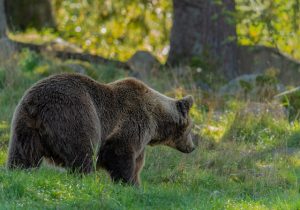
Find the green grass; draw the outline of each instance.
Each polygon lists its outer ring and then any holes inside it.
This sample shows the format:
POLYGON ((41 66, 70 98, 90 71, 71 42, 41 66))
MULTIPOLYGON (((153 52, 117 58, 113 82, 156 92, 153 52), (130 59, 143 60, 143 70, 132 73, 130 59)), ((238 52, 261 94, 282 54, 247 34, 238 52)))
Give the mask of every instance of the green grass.
POLYGON ((214 174, 212 170, 204 170, 192 160, 196 156, 200 156, 200 153, 193 154, 192 157, 184 157, 168 150, 160 148, 148 151, 147 164, 142 174, 143 184, 141 188, 130 187, 119 184, 112 184, 107 175, 101 172, 82 177, 44 167, 38 170, 28 171, 20 171, 10 172, 3 168, 0 169, 0 207, 7 208, 44 209, 71 209, 75 208, 82 209, 97 209, 101 208, 114 209, 220 209, 252 209, 255 207, 258 209, 264 208, 279 209, 296 209, 300 207, 300 199, 299 190, 296 186, 280 185, 274 185, 266 183, 257 182, 254 180, 248 183, 247 181, 239 181, 214 174), (172 158, 179 159, 178 164, 173 161, 161 164, 160 160, 164 158, 172 158), (163 156, 162 150, 168 154, 163 156), (157 161, 157 154, 159 157, 157 161), (193 164, 189 163, 191 160, 193 164))
POLYGON ((115 68, 70 61, 63 62, 46 56, 37 55, 29 51, 24 51, 0 66, 0 196, 0 209, 252 209, 300 209, 300 123, 296 121, 291 123, 285 118, 275 119, 269 114, 265 114, 255 117, 251 114, 241 117, 239 113, 245 103, 234 99, 226 99, 219 112, 210 104, 215 104, 213 96, 206 107, 201 105, 199 90, 193 89, 189 79, 175 82, 167 79, 169 75, 164 71, 160 76, 162 78, 151 78, 150 83, 153 87, 166 92, 170 95, 179 97, 187 93, 191 93, 195 96, 197 103, 192 109, 191 113, 195 122, 194 131, 199 134, 198 147, 192 154, 184 154, 169 148, 161 146, 146 148, 146 163, 141 175, 142 179, 142 184, 140 188, 132 187, 120 184, 113 184, 108 176, 103 170, 83 177, 66 171, 44 165, 39 170, 19 171, 8 171, 5 166, 11 118, 16 105, 26 89, 36 81, 50 74, 66 71, 73 71, 69 63, 83 66, 87 74, 100 81, 107 82, 126 76, 127 72, 115 68))

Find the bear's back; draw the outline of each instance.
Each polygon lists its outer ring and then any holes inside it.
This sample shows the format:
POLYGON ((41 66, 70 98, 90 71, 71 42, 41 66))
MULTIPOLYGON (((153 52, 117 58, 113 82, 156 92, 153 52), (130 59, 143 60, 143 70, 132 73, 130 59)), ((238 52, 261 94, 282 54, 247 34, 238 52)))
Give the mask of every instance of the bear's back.
POLYGON ((85 91, 85 89, 80 76, 73 74, 58 74, 60 75, 55 75, 44 79, 40 81, 35 84, 25 93, 25 97, 34 97, 38 98, 42 100, 49 98, 49 95, 54 94, 63 94, 67 96, 70 96, 77 95, 85 91))
POLYGON ((92 79, 76 74, 60 74, 58 75, 51 76, 40 81, 35 84, 29 89, 26 92, 22 98, 19 104, 19 109, 26 113, 30 117, 42 116, 44 110, 56 110, 58 113, 62 107, 69 107, 70 110, 72 107, 89 106, 93 106, 93 96, 89 92, 89 87, 85 84, 95 83, 92 79))

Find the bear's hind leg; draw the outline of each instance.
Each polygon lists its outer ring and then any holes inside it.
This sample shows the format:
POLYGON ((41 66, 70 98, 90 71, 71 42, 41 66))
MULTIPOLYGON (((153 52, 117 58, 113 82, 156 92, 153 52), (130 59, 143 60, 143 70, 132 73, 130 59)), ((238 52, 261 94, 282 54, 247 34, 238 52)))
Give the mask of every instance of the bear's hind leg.
POLYGON ((8 155, 7 166, 9 169, 20 168, 25 168, 23 169, 39 167, 43 157, 43 148, 40 141, 40 137, 37 131, 34 130, 29 128, 24 129, 20 130, 19 131, 15 129, 13 132, 12 137, 9 148, 8 155))
POLYGON ((92 147, 83 143, 85 142, 83 140, 81 146, 75 142, 80 142, 78 139, 74 141, 75 137, 71 138, 67 139, 59 138, 56 139, 52 138, 48 138, 45 156, 48 161, 49 162, 55 165, 68 168, 69 172, 74 173, 83 173, 87 174, 93 171, 93 156, 92 147), (56 143, 59 142, 60 144, 56 143))

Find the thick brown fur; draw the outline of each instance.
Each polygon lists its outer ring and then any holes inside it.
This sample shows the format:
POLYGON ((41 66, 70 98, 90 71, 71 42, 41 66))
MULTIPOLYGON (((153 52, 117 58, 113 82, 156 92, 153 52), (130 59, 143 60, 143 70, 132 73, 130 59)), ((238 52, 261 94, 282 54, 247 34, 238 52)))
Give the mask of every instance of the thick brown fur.
POLYGON ((191 152, 194 148, 190 133, 191 121, 188 115, 189 110, 193 103, 193 98, 188 96, 180 100, 176 100, 163 95, 147 86, 140 81, 129 78, 106 84, 101 84, 85 76, 77 74, 60 74, 52 76, 40 81, 31 87, 24 95, 16 109, 12 122, 10 143, 7 164, 8 168, 33 168, 39 166, 43 158, 49 159, 56 164, 78 172, 89 173, 94 169, 93 161, 97 160, 96 165, 106 169, 110 174, 113 180, 138 185, 140 181, 139 175, 144 163, 144 153, 146 145, 165 144, 186 153, 191 152))

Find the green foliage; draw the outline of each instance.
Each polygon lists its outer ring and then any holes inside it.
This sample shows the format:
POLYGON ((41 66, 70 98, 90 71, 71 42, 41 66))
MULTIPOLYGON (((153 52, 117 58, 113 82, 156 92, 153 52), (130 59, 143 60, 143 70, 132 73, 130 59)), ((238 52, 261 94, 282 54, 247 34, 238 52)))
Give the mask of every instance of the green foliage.
POLYGON ((69 1, 55 0, 53 4, 55 9, 56 17, 60 32, 67 40, 80 45, 82 48, 109 58, 117 58, 121 60, 126 60, 137 50, 149 50, 155 53, 162 60, 166 54, 166 48, 169 37, 169 32, 171 25, 171 1, 164 0, 162 1, 115 1, 109 0, 77 1, 69 1))
POLYGON ((253 90, 253 85, 249 82, 242 80, 240 80, 239 83, 244 92, 245 96, 246 95, 253 90))
MULTIPOLYGON (((171 1, 167 0, 155 1, 105 1, 101 0, 85 1, 69 1, 55 0, 53 5, 55 9, 58 26, 63 37, 72 42, 80 45, 84 49, 107 57, 111 57, 126 60, 138 49, 145 49, 154 53, 160 60, 164 60, 168 51, 169 37, 171 25, 172 13, 172 8, 171 1)), ((244 45, 258 44, 276 47, 296 58, 300 58, 299 20, 300 9, 298 0, 287 1, 283 0, 253 1, 237 0, 236 13, 230 21, 237 24, 237 32, 239 42, 244 45)))
MULTIPOLYGON (((165 61, 169 48, 169 43, 170 31, 172 23, 172 0, 156 0, 148 1, 128 0, 124 1, 100 0, 79 1, 79 0, 66 1, 60 0, 54 0, 52 3, 58 28, 58 32, 54 32, 47 29, 44 31, 27 31, 26 34, 10 34, 10 36, 17 40, 41 43, 52 40, 56 37, 59 36, 74 44, 78 45, 85 50, 94 54, 98 54, 108 58, 113 58, 122 60, 126 60, 137 50, 149 50, 161 61, 165 61)), ((243 45, 263 45, 275 47, 293 57, 299 59, 300 57, 300 33, 299 20, 300 8, 299 0, 278 0, 274 1, 270 0, 247 1, 243 0, 236 0, 236 12, 223 11, 231 15, 229 19, 225 20, 237 25, 238 42, 243 45)), ((219 5, 223 1, 214 1, 219 5)), ((203 69, 205 69, 205 63, 203 69)))
POLYGON ((27 72, 33 72, 34 70, 39 64, 41 57, 36 53, 27 49, 23 50, 20 56, 21 59, 20 60, 19 65, 22 71, 27 72))
POLYGON ((237 0, 236 3, 237 12, 236 16, 238 25, 237 30, 239 42, 243 45, 250 45, 257 44, 275 47, 286 53, 287 53, 296 58, 300 59, 300 50, 299 52, 300 41, 299 37, 300 33, 299 20, 300 8, 300 4, 298 0, 275 0, 277 1, 270 0, 262 1, 264 0, 253 1, 237 0))
POLYGON ((278 83, 278 79, 276 77, 267 75, 260 75, 256 77, 256 84, 259 86, 274 85, 274 84, 276 85, 278 83))
POLYGON ((288 110, 289 114, 289 118, 291 121, 298 120, 300 119, 300 90, 295 90, 297 91, 293 91, 287 94, 282 96, 281 99, 282 103, 288 110))
POLYGON ((300 147, 300 140, 299 142, 300 136, 300 129, 299 129, 291 135, 288 140, 287 145, 287 146, 292 147, 300 147))

